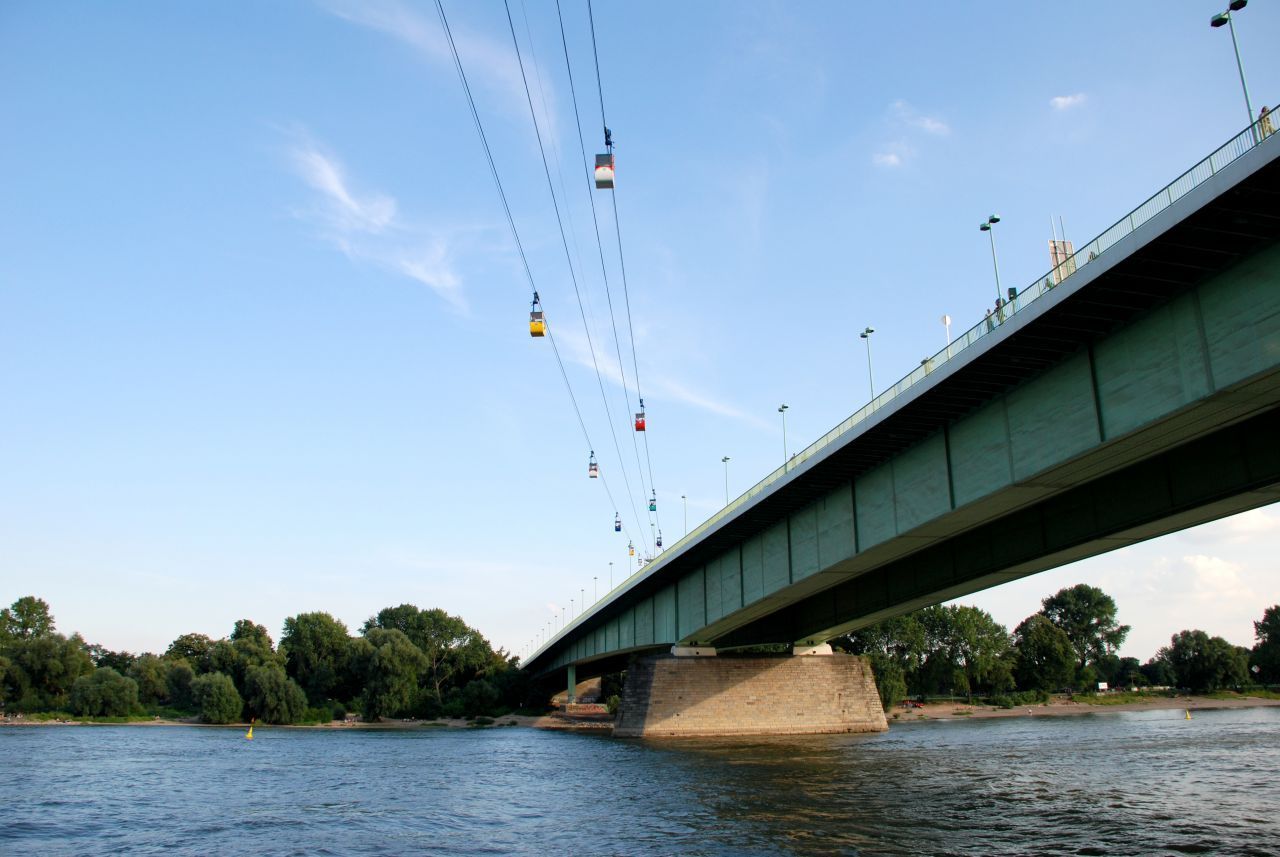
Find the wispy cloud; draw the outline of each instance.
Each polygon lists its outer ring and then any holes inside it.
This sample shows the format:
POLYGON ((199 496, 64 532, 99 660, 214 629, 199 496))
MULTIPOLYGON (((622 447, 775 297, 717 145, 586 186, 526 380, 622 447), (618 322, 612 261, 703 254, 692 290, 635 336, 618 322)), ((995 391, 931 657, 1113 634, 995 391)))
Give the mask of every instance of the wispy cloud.
POLYGON ((1050 105, 1054 110, 1063 111, 1071 109, 1082 105, 1086 102, 1087 98, 1086 94, 1082 93, 1060 96, 1056 96, 1050 99, 1050 105))
MULTIPOLYGON (((425 15, 397 0, 320 0, 321 6, 338 18, 389 36, 409 46, 422 58, 451 75, 455 74, 452 54, 440 23, 436 17, 425 15)), ((520 119, 528 115, 528 106, 519 64, 512 47, 505 38, 497 39, 471 32, 456 20, 450 20, 450 29, 471 85, 492 91, 501 97, 504 111, 520 119)), ((554 90, 548 88, 541 91, 542 99, 534 99, 543 135, 555 137, 557 128, 554 90)), ((540 71, 529 55, 524 60, 531 87, 540 77, 540 71)))
POLYGON ((916 142, 927 137, 945 137, 950 135, 951 127, 944 119, 923 113, 906 101, 900 99, 890 103, 885 121, 886 130, 890 132, 894 139, 880 145, 871 153, 871 161, 874 166, 886 169, 896 169, 904 167, 915 158, 917 150, 916 142))
POLYGON ((951 128, 946 122, 939 118, 923 114, 907 102, 903 100, 897 100, 891 106, 892 112, 897 121, 909 127, 920 130, 935 136, 946 136, 950 134, 951 128))
POLYGON ((461 282, 451 264, 449 245, 444 236, 403 222, 395 197, 382 192, 357 188, 339 159, 302 132, 295 132, 287 153, 292 169, 316 194, 313 204, 294 212, 301 218, 315 224, 320 236, 353 260, 370 263, 425 285, 457 309, 465 311, 466 303, 461 293, 461 282))

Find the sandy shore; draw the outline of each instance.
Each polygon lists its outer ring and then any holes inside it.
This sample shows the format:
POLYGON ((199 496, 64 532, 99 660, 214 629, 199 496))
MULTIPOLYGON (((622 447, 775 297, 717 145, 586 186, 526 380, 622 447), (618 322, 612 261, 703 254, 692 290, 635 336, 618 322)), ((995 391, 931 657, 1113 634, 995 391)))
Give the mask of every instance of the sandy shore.
POLYGON ((969 705, 961 703, 930 703, 921 708, 896 708, 887 714, 891 725, 916 722, 1016 717, 1068 716, 1114 712, 1160 710, 1204 710, 1280 706, 1280 700, 1248 697, 1222 699, 1188 696, 1171 697, 1153 697, 1139 701, 1116 704, 1098 704, 1075 701, 1055 696, 1050 702, 1006 709, 981 705, 969 705))

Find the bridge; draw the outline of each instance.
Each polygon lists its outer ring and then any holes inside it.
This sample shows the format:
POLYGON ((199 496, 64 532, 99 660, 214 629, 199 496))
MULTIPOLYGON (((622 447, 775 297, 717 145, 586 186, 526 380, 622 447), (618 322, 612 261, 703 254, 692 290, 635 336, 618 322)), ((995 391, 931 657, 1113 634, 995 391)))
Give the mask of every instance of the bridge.
POLYGON ((664 651, 693 655, 762 644, 812 647, 875 622, 1080 559, 1280 500, 1280 134, 1257 139, 1252 127, 1228 142, 1011 300, 1000 314, 980 323, 600 599, 527 658, 523 665, 537 675, 579 678, 623 669, 632 655, 664 651))

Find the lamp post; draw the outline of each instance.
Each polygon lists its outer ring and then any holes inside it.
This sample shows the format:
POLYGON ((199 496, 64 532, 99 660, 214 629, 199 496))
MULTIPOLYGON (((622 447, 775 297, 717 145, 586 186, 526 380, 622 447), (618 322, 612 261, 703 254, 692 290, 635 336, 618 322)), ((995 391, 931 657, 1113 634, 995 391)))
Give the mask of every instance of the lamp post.
POLYGON ((727 507, 729 500, 728 475, 728 463, 731 457, 725 456, 721 459, 724 465, 725 479, 725 506, 727 507))
POLYGON ((578 615, 575 611, 575 601, 571 597, 571 604, 570 613, 576 617, 578 615))
POLYGON ((871 350, 871 336, 876 330, 868 325, 859 335, 866 342, 868 368, 871 399, 875 398, 873 368, 871 350))
POLYGON ((583 606, 583 612, 585 612, 585 588, 580 588, 580 602, 583 606))
POLYGON ((1210 21, 1211 27, 1218 28, 1226 24, 1230 31, 1245 100, 1249 126, 1252 130, 1255 142, 1258 142, 1258 130, 1254 124, 1255 120, 1252 109, 1234 28, 1232 12, 1242 10, 1247 4, 1247 0, 1231 0, 1227 10, 1213 16, 1210 21))
POLYGON ((945 314, 940 318, 945 328, 946 334, 946 345, 949 349, 951 342, 951 336, 950 329, 952 320, 949 314, 945 314))
POLYGON ((598 601, 598 576, 593 576, 593 603, 598 601))
POLYGON ((784 403, 779 406, 778 411, 781 415, 782 421, 782 430, 784 453, 784 471, 787 467, 788 459, 787 455, 788 451, 787 446, 785 414, 789 407, 784 403))
POLYGON ((609 563, 609 572, 610 588, 611 592, 613 588, 613 566, 614 564, 611 560, 609 563))
POLYGON ((684 530, 684 535, 687 536, 687 495, 681 495, 682 502, 683 508, 684 530))
POLYGON ((997 256, 994 241, 994 232, 992 227, 1002 219, 998 216, 992 213, 985 222, 980 225, 980 231, 986 232, 989 236, 990 240, 995 278, 997 301, 1002 297, 999 274, 997 256))

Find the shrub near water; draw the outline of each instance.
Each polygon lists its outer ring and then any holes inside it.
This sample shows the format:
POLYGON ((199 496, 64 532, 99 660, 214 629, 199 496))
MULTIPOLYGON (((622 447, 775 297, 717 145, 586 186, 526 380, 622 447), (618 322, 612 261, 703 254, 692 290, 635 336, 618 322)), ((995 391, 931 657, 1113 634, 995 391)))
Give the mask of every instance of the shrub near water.
POLYGON ((190 683, 191 691, 202 721, 207 723, 222 724, 237 722, 240 718, 243 707, 243 701, 230 678, 224 674, 215 672, 197 677, 190 683))
POLYGON ((82 716, 101 716, 118 717, 130 714, 138 704, 138 683, 108 667, 100 667, 90 675, 77 678, 71 688, 70 703, 73 713, 82 716))

